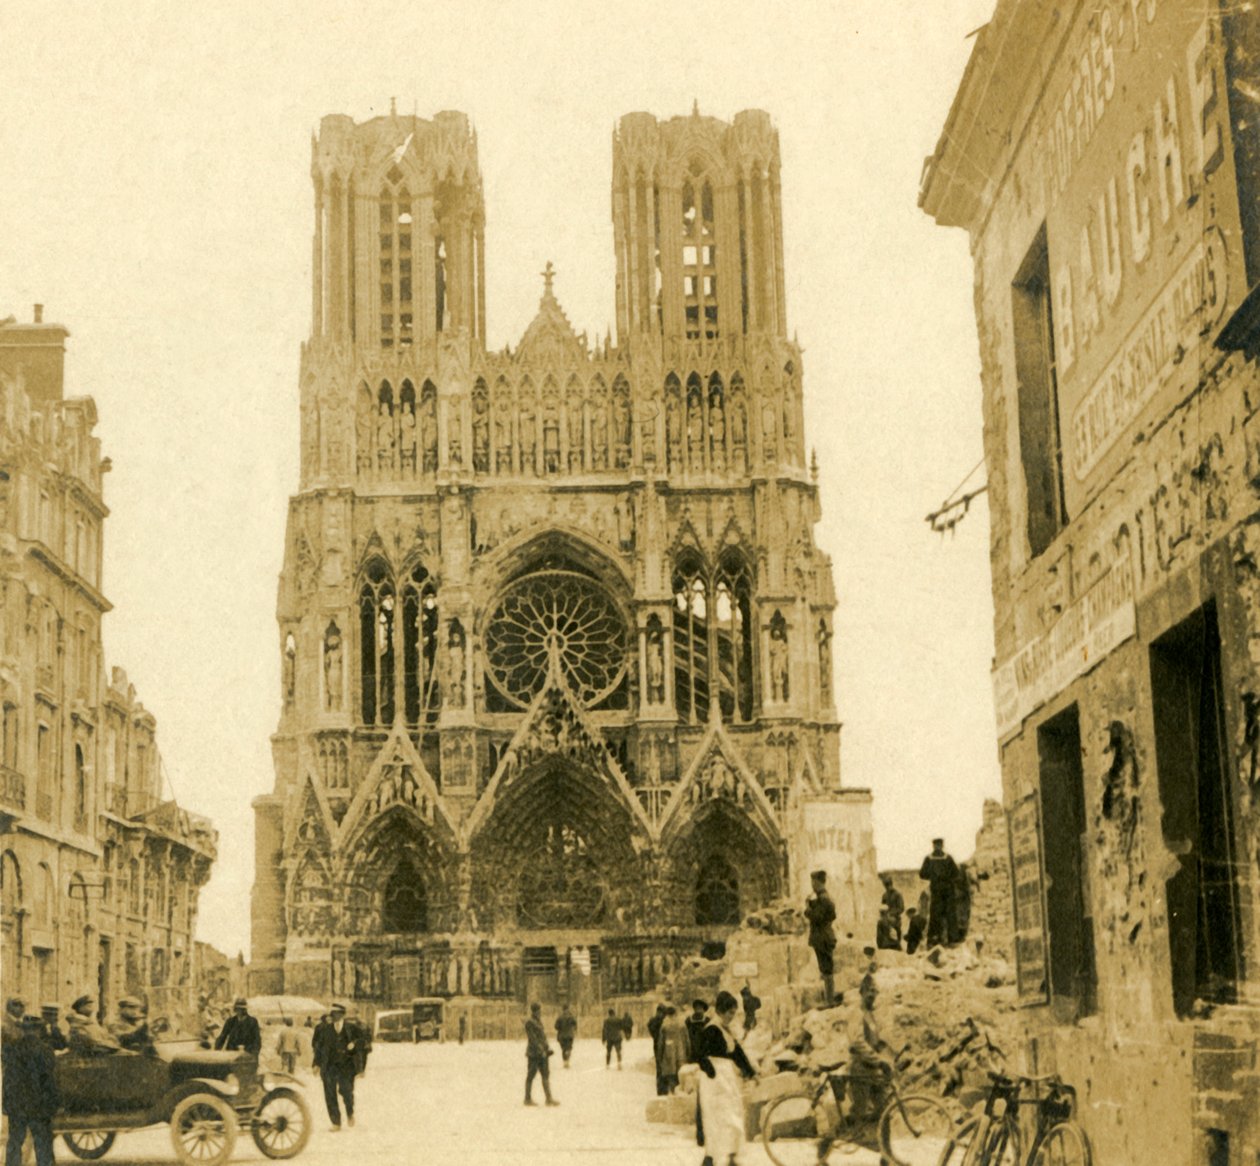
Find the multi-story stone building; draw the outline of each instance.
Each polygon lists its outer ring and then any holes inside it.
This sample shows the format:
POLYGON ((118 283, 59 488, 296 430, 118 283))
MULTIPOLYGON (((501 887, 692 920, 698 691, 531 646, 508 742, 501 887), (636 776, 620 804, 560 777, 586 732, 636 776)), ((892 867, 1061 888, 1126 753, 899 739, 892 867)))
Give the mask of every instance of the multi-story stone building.
POLYGON ((568 324, 547 269, 539 311, 514 350, 486 349, 484 213, 475 137, 465 116, 325 118, 312 148, 315 218, 312 334, 301 355, 301 486, 291 502, 278 608, 283 684, 274 794, 257 799, 252 977, 260 991, 336 992, 377 1004, 427 993, 486 997, 566 992, 574 971, 605 993, 644 991, 682 957, 724 937, 745 911, 785 894, 804 894, 811 864, 830 870, 845 924, 870 930, 874 871, 867 791, 841 789, 833 680, 831 563, 813 543, 819 493, 804 448, 801 353, 786 328, 777 134, 764 112, 734 118, 625 116, 612 139, 617 338, 591 344, 568 324))
POLYGON ((4 832, 0 839, 0 866, 3 991, 38 1003, 68 1001, 88 990, 98 996, 103 1015, 123 993, 145 996, 153 1013, 183 1018, 194 999, 193 944, 198 896, 215 856, 216 836, 208 821, 163 799, 154 721, 117 667, 107 679, 102 661, 101 620, 110 607, 100 587, 104 519, 103 474, 110 467, 95 436, 96 410, 92 399, 63 397, 64 327, 43 322, 37 307, 34 324, 0 321, 0 696, 4 711, 0 795, 4 832))
POLYGON ((1059 1072, 1079 1088, 1097 1162, 1253 1163, 1260 1152, 1260 1078, 1255 1074, 1260 998, 1257 892, 1260 771, 1260 556, 1257 285, 1260 281, 1260 122, 1256 115, 1260 26, 1252 6, 1142 3, 1002 3, 977 42, 922 188, 921 204, 939 223, 968 229, 974 258, 989 489, 999 743, 1012 847, 1018 983, 1028 1023, 1030 1068, 1059 1072))

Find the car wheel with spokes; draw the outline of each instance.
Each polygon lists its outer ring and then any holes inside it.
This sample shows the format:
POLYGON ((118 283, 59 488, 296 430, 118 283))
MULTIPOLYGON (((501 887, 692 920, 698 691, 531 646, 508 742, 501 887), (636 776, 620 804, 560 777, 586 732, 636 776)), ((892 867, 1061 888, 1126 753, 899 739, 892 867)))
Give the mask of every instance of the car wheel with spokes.
POLYGON ((177 1104, 170 1118, 170 1125, 173 1147, 180 1162, 187 1166, 223 1166, 231 1157, 237 1134, 236 1112, 221 1098, 210 1093, 198 1093, 185 1098, 177 1104))
POLYGON ((80 1131, 71 1133, 63 1133, 62 1138, 72 1155, 82 1160, 95 1160, 104 1157, 115 1141, 115 1133, 103 1131, 80 1131))

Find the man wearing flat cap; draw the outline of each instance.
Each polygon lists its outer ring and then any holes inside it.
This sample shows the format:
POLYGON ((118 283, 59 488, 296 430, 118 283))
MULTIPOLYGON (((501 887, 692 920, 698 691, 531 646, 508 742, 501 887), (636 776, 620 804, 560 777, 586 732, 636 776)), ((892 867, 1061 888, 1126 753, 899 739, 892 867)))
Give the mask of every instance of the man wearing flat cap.
POLYGON ((41 1017, 45 1042, 54 1052, 66 1050, 68 1046, 66 1038, 59 1024, 59 1005, 52 1003, 46 1003, 41 1006, 41 1017))
POLYGON ((69 1030, 67 1043, 71 1054, 89 1056, 113 1053, 120 1050, 119 1044, 106 1029, 97 1022, 93 1014, 94 997, 86 994, 74 1000, 67 1018, 69 1030))
POLYGON ((354 1127, 354 1090, 355 1076, 363 1071, 371 1039, 362 1027, 347 1017, 345 1004, 338 1002, 332 1005, 327 1019, 322 1021, 315 1029, 312 1040, 314 1068, 320 1072, 326 1105, 333 1133, 341 1130, 341 1115, 338 1099, 344 1104, 347 1126, 354 1127))
POLYGON ((256 1059, 259 1055, 261 1047, 261 1035, 258 1020, 249 1014, 247 1002, 244 997, 237 997, 234 1002, 233 1015, 226 1020, 215 1042, 215 1050, 245 1051, 256 1059))

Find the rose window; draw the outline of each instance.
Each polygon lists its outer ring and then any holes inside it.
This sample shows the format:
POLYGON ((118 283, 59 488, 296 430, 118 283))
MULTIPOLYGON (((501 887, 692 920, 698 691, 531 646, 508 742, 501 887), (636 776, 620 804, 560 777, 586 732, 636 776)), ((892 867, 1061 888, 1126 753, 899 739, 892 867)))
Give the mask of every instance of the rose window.
POLYGON ((547 679, 551 656, 555 655, 569 688, 586 707, 604 701, 619 685, 627 668, 627 635, 624 621, 615 603, 594 579, 566 570, 544 570, 518 579, 504 592, 487 625, 485 648, 489 678, 499 693, 515 707, 526 708, 547 679))
POLYGON ((544 836, 523 867, 518 882, 517 919, 523 927, 588 927, 598 925, 604 917, 605 889, 597 866, 580 834, 570 826, 553 822, 548 825, 544 836))

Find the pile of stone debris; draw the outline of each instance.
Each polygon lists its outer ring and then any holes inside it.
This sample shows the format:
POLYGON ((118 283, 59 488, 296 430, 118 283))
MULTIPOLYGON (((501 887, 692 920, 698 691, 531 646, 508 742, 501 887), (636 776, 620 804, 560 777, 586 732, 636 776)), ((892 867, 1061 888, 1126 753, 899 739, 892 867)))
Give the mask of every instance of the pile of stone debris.
MULTIPOLYGON (((878 951, 873 975, 879 992, 875 1012, 884 1040, 899 1052, 897 1063, 903 1080, 913 1088, 969 1102, 985 1088, 988 1068, 999 1068, 1016 1043, 1015 995, 1009 966, 999 959, 979 956, 973 948, 965 945, 953 949, 935 948, 926 957, 894 951, 878 951)), ((841 1002, 831 1008, 809 1008, 780 1033, 759 1025, 745 1039, 747 1050, 760 1061, 763 1076, 786 1071, 809 1071, 848 1063, 850 1041, 862 1028, 856 984, 846 986, 841 1002)))

